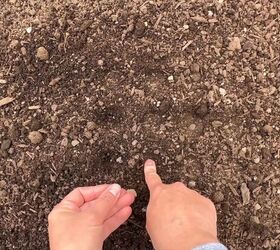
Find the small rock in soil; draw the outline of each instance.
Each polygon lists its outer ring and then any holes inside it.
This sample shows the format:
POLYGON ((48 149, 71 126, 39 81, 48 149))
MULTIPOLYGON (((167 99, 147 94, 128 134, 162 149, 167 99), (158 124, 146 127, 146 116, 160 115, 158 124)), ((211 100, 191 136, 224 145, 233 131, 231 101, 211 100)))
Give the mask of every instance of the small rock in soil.
POLYGON ((263 131, 268 134, 271 134, 273 130, 272 126, 268 125, 266 125, 263 127, 263 131))
POLYGON ((196 82, 200 81, 201 77, 200 74, 196 73, 197 74, 193 74, 192 73, 191 78, 194 82, 196 82))
POLYGON ((73 140, 71 143, 71 144, 73 147, 77 146, 80 142, 77 140, 73 140))
POLYGON ((6 181, 2 180, 0 182, 0 189, 4 189, 5 188, 7 184, 6 181))
POLYGON ((249 204, 250 200, 250 192, 249 188, 248 188, 246 183, 242 183, 240 188, 243 202, 243 205, 245 205, 249 204))
POLYGON ((240 50, 241 49, 241 45, 240 38, 238 37, 233 37, 233 38, 230 42, 228 48, 230 51, 240 50))
POLYGON ((42 134, 38 131, 33 131, 29 133, 28 137, 32 144, 38 144, 42 142, 43 138, 42 134))
POLYGON ((10 148, 11 144, 12 143, 10 139, 5 139, 7 140, 3 140, 1 144, 1 150, 4 151, 8 150, 10 148))
POLYGON ((219 203, 223 201, 224 199, 224 194, 220 191, 218 191, 214 193, 213 196, 213 200, 215 203, 219 203))
POLYGON ((90 130, 94 130, 97 126, 95 122, 87 122, 87 129, 90 130))
POLYGON ((196 182, 194 181, 189 181, 188 183, 188 187, 192 188, 196 187, 196 182))
POLYGON ((200 68, 199 64, 195 63, 194 62, 191 66, 191 72, 194 73, 199 73, 200 72, 200 68))
POLYGON ((195 114, 202 119, 203 118, 207 115, 209 111, 208 110, 208 105, 205 103, 203 103, 196 109, 195 114))
POLYGON ((48 60, 49 58, 49 54, 47 50, 43 47, 39 47, 37 50, 37 52, 36 57, 40 59, 41 60, 48 60))

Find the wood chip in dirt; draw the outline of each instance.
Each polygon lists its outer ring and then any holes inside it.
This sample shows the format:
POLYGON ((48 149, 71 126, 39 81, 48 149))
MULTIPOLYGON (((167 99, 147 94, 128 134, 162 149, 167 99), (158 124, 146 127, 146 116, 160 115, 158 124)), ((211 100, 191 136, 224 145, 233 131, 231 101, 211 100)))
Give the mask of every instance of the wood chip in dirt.
POLYGON ((15 98, 10 97, 6 97, 0 100, 0 107, 1 107, 10 103, 14 101, 15 98))
POLYGON ((245 205, 249 204, 250 200, 250 190, 248 188, 246 183, 242 183, 241 185, 241 189, 240 187, 243 203, 243 205, 245 205))

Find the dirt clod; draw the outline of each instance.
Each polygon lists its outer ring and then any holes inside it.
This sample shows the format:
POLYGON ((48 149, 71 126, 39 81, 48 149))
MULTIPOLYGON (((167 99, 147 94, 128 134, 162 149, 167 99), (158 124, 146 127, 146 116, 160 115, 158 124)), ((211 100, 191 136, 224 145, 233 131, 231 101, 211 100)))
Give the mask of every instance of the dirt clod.
POLYGON ((3 140, 1 144, 1 150, 4 151, 8 150, 10 147, 12 143, 13 142, 9 139, 5 139, 7 140, 3 140))
POLYGON ((224 194, 220 191, 218 191, 214 193, 213 196, 213 200, 215 203, 219 203, 224 201, 224 194))
POLYGON ((38 144, 42 142, 43 138, 42 134, 38 131, 31 131, 28 136, 28 138, 32 144, 38 144))
POLYGON ((49 59, 49 54, 47 50, 46 51, 45 47, 39 47, 37 50, 36 57, 40 59, 41 60, 45 61, 49 59))
POLYGON ((233 37, 230 42, 228 48, 228 49, 232 51, 239 50, 241 49, 241 45, 240 38, 238 37, 233 37))
POLYGON ((209 111, 208 109, 208 105, 206 103, 202 103, 196 110, 195 112, 198 117, 202 119, 207 115, 209 111))
POLYGON ((263 131, 268 134, 271 134, 273 130, 273 127, 270 125, 266 125, 263 127, 263 131))

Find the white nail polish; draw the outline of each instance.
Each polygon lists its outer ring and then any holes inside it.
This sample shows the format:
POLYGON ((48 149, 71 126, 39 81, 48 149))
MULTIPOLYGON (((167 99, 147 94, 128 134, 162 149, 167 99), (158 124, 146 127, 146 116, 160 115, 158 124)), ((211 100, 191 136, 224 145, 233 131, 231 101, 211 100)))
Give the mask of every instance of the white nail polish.
POLYGON ((114 184, 110 186, 109 191, 112 195, 116 197, 120 194, 121 188, 122 187, 118 184, 114 184))

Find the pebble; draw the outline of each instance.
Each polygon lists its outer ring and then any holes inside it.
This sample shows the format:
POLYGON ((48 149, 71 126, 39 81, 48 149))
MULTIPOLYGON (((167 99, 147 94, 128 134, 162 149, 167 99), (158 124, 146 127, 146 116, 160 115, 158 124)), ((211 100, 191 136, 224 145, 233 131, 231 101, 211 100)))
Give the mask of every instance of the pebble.
POLYGON ((172 74, 171 76, 168 77, 168 81, 170 82, 174 82, 174 78, 172 74))
POLYGON ((6 84, 7 82, 8 81, 4 79, 0 79, 0 84, 6 84))
POLYGON ((188 187, 193 188, 196 186, 196 182, 192 180, 188 182, 188 187))
POLYGON ((189 126, 189 130, 194 131, 196 129, 196 125, 195 124, 192 124, 189 126))
POLYGON ((224 199, 224 194, 220 191, 218 191, 214 193, 213 196, 213 200, 215 203, 219 203, 223 201, 224 199))
POLYGON ((239 50, 241 49, 241 45, 240 38, 238 37, 233 37, 233 38, 230 42, 228 48, 228 50, 232 51, 239 50))
POLYGON ((97 126, 95 122, 90 122, 92 121, 88 122, 87 123, 87 129, 90 130, 94 130, 97 126))
POLYGON ((254 158, 253 162, 254 160, 254 163, 258 164, 260 161, 260 157, 255 157, 257 158, 254 158))
POLYGON ((256 203, 258 204, 255 204, 254 208, 256 211, 261 209, 261 208, 260 204, 256 203))
POLYGON ((23 56, 26 56, 27 55, 27 51, 25 47, 21 47, 21 52, 23 56))
POLYGON ((263 131, 268 134, 271 134, 273 130, 273 127, 269 125, 265 125, 263 128, 263 131))
POLYGON ((195 73, 199 73, 200 72, 200 68, 199 64, 195 63, 194 62, 191 66, 191 72, 195 73))
POLYGON ((158 149, 156 150, 154 150, 154 154, 158 155, 160 152, 158 149))
POLYGON ((0 182, 0 189, 1 189, 5 188, 7 184, 6 181, 2 180, 0 182))
POLYGON ((37 50, 37 52, 36 57, 40 59, 41 60, 48 60, 49 58, 49 54, 47 50, 43 47, 39 47, 37 50))
POLYGON ((219 93, 220 91, 221 96, 225 96, 227 93, 225 89, 221 88, 219 88, 219 93))
POLYGON ((136 146, 138 142, 139 141, 135 140, 132 142, 132 146, 136 146))
POLYGON ((5 139, 7 140, 3 140, 1 144, 1 150, 4 151, 8 150, 10 148, 11 144, 12 143, 10 139, 5 139))
POLYGON ((28 138, 31 142, 33 144, 38 144, 42 142, 43 138, 42 134, 38 131, 31 131, 28 136, 28 138))
POLYGON ((80 142, 77 140, 73 140, 71 143, 71 144, 73 147, 77 146, 80 142))
POLYGON ((118 157, 116 160, 117 163, 123 163, 122 157, 118 157))
POLYGON ((220 121, 213 121, 212 124, 213 127, 216 128, 217 128, 223 125, 224 124, 220 121))
POLYGON ((103 66, 104 65, 104 61, 102 60, 98 60, 97 64, 100 66, 103 66))
POLYGON ((10 44, 10 48, 15 48, 19 45, 19 41, 17 40, 12 40, 10 44))

